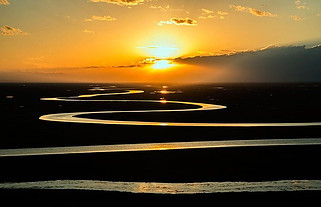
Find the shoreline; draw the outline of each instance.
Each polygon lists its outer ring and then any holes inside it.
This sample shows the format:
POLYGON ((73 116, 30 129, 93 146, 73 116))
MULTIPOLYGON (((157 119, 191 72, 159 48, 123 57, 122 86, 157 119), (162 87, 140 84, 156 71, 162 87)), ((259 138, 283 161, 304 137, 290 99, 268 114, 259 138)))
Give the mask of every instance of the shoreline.
POLYGON ((228 193, 206 194, 182 195, 166 195, 144 194, 109 192, 97 191, 93 192, 82 190, 64 190, 60 191, 54 190, 4 190, 0 189, 0 193, 2 201, 7 203, 14 204, 50 205, 80 204, 97 205, 114 203, 118 205, 122 204, 127 205, 139 204, 140 205, 154 205, 156 201, 159 204, 194 204, 203 205, 212 202, 218 205, 256 206, 261 205, 268 206, 301 206, 314 205, 320 201, 321 191, 289 192, 278 192, 256 193, 228 193))

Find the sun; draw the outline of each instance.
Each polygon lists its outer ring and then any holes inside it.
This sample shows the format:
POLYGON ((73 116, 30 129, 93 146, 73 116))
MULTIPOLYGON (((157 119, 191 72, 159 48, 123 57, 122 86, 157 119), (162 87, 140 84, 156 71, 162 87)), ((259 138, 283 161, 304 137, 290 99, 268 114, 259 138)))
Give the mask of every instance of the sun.
POLYGON ((155 69, 165 69, 170 68, 174 66, 175 66, 175 64, 169 60, 157 60, 153 63, 152 68, 155 69))
POLYGON ((144 64, 148 64, 150 65, 149 69, 150 68, 157 70, 161 70, 171 68, 177 65, 173 61, 174 58, 178 55, 180 51, 178 48, 169 46, 160 45, 156 45, 151 45, 139 47, 136 48, 143 50, 145 54, 147 54, 149 57, 142 61, 144 64))

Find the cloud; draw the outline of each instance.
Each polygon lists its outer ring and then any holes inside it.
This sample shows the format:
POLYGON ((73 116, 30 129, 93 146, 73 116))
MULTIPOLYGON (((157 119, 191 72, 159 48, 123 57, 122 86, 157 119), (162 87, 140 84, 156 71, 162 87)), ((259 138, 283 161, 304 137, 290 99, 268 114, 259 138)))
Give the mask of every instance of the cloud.
POLYGON ((211 81, 230 82, 321 82, 321 63, 320 59, 321 55, 321 46, 319 45, 314 47, 308 48, 304 46, 296 46, 282 47, 276 46, 265 48, 260 50, 252 51, 237 52, 232 54, 207 56, 200 56, 188 58, 178 58, 174 60, 181 64, 193 65, 205 69, 209 71, 207 75, 211 81))
POLYGON ((249 8, 238 5, 236 6, 237 5, 231 5, 228 7, 236 9, 234 10, 236 11, 240 11, 245 12, 249 10, 247 9, 249 8))
POLYGON ((202 10, 202 14, 213 14, 214 12, 214 11, 206 9, 200 9, 202 10))
POLYGON ((86 30, 83 30, 84 33, 93 34, 96 32, 94 31, 93 31, 85 29, 86 30))
POLYGON ((269 12, 257 10, 258 9, 249 8, 250 13, 256 16, 264 16, 271 17, 275 17, 278 15, 274 14, 273 14, 269 12))
POLYGON ((22 30, 6 25, 6 26, 1 27, 1 34, 5 36, 9 36, 24 35, 28 35, 28 33, 22 31, 22 30))
POLYGON ((138 68, 142 68, 146 66, 147 65, 151 65, 155 64, 155 62, 159 60, 159 59, 151 57, 150 58, 146 58, 142 60, 135 63, 128 64, 122 65, 94 65, 77 67, 63 68, 55 68, 55 69, 60 70, 64 70, 81 69, 109 69, 116 68, 123 69, 138 68))
POLYGON ((170 8, 170 6, 168 5, 164 7, 159 5, 158 6, 152 5, 150 5, 149 8, 154 9, 159 9, 163 11, 168 11, 170 8))
POLYGON ((219 14, 217 15, 221 15, 224 16, 230 14, 228 12, 220 11, 216 12, 219 14))
POLYGON ((6 0, 0 0, 0 5, 9 5, 10 3, 6 0))
POLYGON ((88 22, 97 21, 114 21, 117 19, 110 16, 92 16, 92 18, 86 19, 84 20, 88 22))
POLYGON ((147 46, 139 46, 135 48, 142 49, 154 49, 169 50, 180 50, 177 48, 173 47, 169 47, 154 45, 151 45, 147 46))
MULTIPOLYGON (((164 12, 180 13, 186 13, 187 15, 191 13, 190 12, 182 8, 175 8, 169 5, 149 5, 148 8, 152 9, 156 9, 160 10, 164 12)), ((149 2, 154 1, 156 0, 148 0, 145 2, 149 2)))
POLYGON ((147 67, 147 68, 151 66, 155 66, 155 64, 163 63, 165 62, 169 64, 170 65, 174 65, 174 63, 172 59, 167 59, 151 57, 148 57, 138 62, 130 64, 124 65, 119 65, 109 66, 107 67, 114 68, 126 69, 135 68, 142 68, 142 69, 147 67))
POLYGON ((98 2, 102 2, 106 3, 115 4, 121 6, 134 6, 144 2, 144 0, 90 0, 88 1, 96 3, 98 2))
POLYGON ((138 68, 143 66, 139 64, 135 65, 137 64, 132 64, 134 65, 122 65, 110 66, 113 68, 121 68, 119 69, 126 68, 138 68))
POLYGON ((229 14, 228 12, 220 11, 215 12, 211 10, 205 9, 201 9, 202 13, 200 17, 198 18, 201 19, 212 19, 214 18, 225 19, 225 16, 229 14))
POLYGON ((151 65, 156 64, 154 63, 160 59, 153 58, 155 57, 149 57, 151 58, 146 58, 142 60, 137 63, 126 65, 120 65, 110 66, 113 68, 142 68, 148 65, 151 65))
POLYGON ((214 11, 206 9, 201 9, 202 13, 200 17, 198 18, 201 19, 210 19, 218 17, 214 15, 214 11))
POLYGON ((234 8, 235 11, 243 12, 247 12, 252 14, 253 15, 261 17, 277 17, 277 14, 275 14, 265 11, 263 11, 256 9, 248 7, 246 7, 239 5, 230 5, 230 8, 234 8))
POLYGON ((291 15, 290 18, 295 21, 301 21, 305 19, 299 16, 293 15, 291 15))
POLYGON ((197 21, 195 20, 193 20, 189 18, 172 18, 168 21, 161 21, 157 24, 160 26, 161 26, 165 24, 170 25, 170 24, 179 25, 191 26, 195 26, 197 25, 197 21))
POLYGON ((297 8, 300 9, 306 9, 306 4, 304 1, 303 3, 299 0, 295 0, 294 2, 297 8))
POLYGON ((141 49, 145 52, 144 53, 151 55, 152 57, 163 58, 167 58, 175 56, 179 51, 179 49, 175 47, 169 46, 151 45, 147 46, 144 46, 136 47, 137 49, 141 49))

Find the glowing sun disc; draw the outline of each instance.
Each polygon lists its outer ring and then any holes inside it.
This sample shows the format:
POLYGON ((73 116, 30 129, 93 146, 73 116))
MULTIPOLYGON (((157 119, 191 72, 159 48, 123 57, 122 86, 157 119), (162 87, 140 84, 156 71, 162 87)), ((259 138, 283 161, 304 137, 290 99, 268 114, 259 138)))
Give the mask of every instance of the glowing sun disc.
POLYGON ((171 62, 172 61, 166 60, 157 60, 157 62, 156 60, 152 66, 153 69, 166 69, 174 66, 176 65, 171 62))

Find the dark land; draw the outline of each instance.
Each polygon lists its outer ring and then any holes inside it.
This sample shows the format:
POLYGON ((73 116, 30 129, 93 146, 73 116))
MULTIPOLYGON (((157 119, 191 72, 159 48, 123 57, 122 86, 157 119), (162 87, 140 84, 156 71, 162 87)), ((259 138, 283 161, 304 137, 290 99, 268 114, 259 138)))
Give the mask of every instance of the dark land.
MULTIPOLYGON (((161 89, 161 85, 148 86, 131 84, 118 85, 110 91, 88 91, 90 84, 0 84, 0 112, 1 132, 0 149, 39 147, 142 143, 249 139, 263 139, 320 138, 321 127, 257 127, 253 128, 187 127, 161 127, 102 125, 49 122, 39 120, 40 116, 52 113, 111 110, 166 109, 183 108, 188 106, 172 104, 142 103, 57 102, 41 101, 40 98, 49 97, 66 97, 94 93, 119 92, 128 89, 143 89, 145 94, 94 97, 88 99, 109 99, 160 100, 158 99, 189 101, 225 105, 228 109, 202 112, 148 113, 132 114, 128 113, 110 114, 98 114, 90 118, 97 118, 121 120, 133 120, 199 122, 319 122, 321 115, 321 84, 311 83, 307 84, 241 84, 195 85, 190 86, 170 85, 167 90, 179 90, 183 93, 171 94, 150 94, 161 89)), ((119 181, 168 182, 244 181, 293 180, 297 179, 321 180, 321 172, 319 165, 321 155, 321 146, 285 146, 283 147, 270 147, 180 150, 168 151, 103 153, 71 155, 61 155, 0 158, 0 182, 17 182, 66 179, 119 181)), ((282 205, 319 202, 321 191, 253 193, 228 193, 185 195, 163 195, 110 192, 98 192, 61 190, 0 190, 1 199, 12 201, 50 201, 58 204, 61 200, 73 202, 118 201, 152 202, 156 201, 173 202, 203 202, 211 201, 219 203, 255 204, 266 203, 282 205)), ((99 84, 103 87, 115 84, 99 84)))

